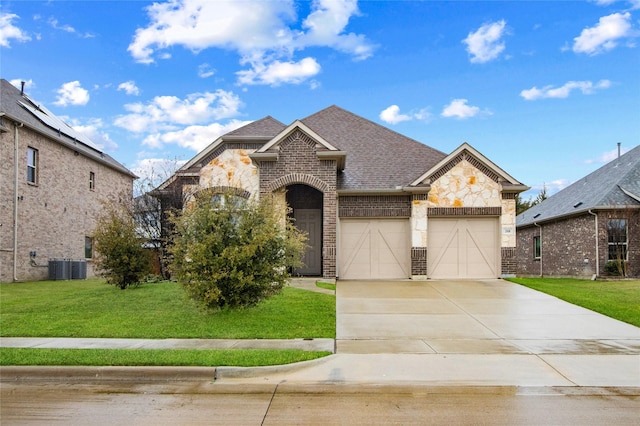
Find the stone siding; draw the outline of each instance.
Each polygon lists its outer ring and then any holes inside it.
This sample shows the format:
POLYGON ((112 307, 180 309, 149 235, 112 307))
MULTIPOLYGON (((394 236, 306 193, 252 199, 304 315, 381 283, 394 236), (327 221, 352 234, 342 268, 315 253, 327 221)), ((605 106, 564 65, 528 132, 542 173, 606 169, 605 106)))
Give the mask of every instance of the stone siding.
MULTIPOLYGON (((48 260, 52 258, 85 259, 85 236, 90 236, 95 228, 96 219, 102 210, 102 200, 131 200, 133 178, 61 145, 23 126, 19 130, 18 221, 18 280, 39 280, 48 278, 48 260), (26 180, 26 159, 28 146, 38 150, 38 173, 37 184, 29 184, 26 180), (95 173, 95 190, 89 188, 89 172, 95 173), (36 251, 34 262, 30 260, 30 252, 36 251)), ((0 133, 0 145, 2 149, 0 165, 0 177, 3 183, 0 200, 0 282, 13 281, 13 198, 14 164, 13 153, 14 137, 13 130, 7 133, 0 133)), ((87 277, 94 276, 93 263, 88 258, 87 267, 87 277)))
POLYGON ((258 169, 249 157, 249 154, 256 150, 234 149, 229 149, 224 151, 220 152, 219 156, 211 159, 200 171, 200 181, 199 186, 201 189, 206 188, 225 187, 240 188, 257 197, 259 193, 259 184, 258 169))

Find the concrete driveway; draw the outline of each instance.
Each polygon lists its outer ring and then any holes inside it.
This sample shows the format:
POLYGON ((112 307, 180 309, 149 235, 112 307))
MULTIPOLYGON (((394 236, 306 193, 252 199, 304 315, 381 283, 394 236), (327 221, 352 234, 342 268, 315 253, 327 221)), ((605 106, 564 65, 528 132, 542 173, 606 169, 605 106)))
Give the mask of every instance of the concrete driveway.
POLYGON ((358 353, 362 354, 383 353, 495 354, 640 354, 640 329, 550 296, 507 281, 499 280, 465 281, 437 281, 340 281, 337 287, 337 353, 358 353))

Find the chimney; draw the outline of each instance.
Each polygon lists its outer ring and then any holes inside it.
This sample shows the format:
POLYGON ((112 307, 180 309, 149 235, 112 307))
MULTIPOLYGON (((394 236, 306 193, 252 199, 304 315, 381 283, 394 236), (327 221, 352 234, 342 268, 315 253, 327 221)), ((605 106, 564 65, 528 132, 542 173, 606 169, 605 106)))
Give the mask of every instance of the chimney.
POLYGON ((26 83, 25 81, 21 81, 21 96, 24 96, 24 91, 25 83, 26 83))
POLYGON ((621 142, 617 142, 618 154, 618 158, 620 158, 621 154, 621 142))

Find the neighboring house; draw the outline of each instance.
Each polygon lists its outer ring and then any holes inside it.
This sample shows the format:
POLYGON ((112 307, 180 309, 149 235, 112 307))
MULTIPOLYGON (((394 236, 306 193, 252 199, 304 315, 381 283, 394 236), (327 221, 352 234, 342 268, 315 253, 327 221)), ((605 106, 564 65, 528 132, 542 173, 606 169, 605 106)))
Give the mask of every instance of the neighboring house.
MULTIPOLYGON (((101 208, 101 202, 110 199, 131 201, 133 181, 136 177, 130 171, 94 145, 89 139, 75 131, 41 105, 29 98, 3 78, 0 85, 0 282, 47 279, 49 274, 50 259, 72 259, 86 270, 86 277, 94 276, 92 261, 93 253, 91 235, 101 208)), ((65 274, 60 275, 58 269, 58 278, 72 278, 65 274)))
POLYGON ((517 216, 517 275, 593 277, 605 274, 605 266, 610 261, 627 261, 628 276, 640 276, 640 145, 517 216))
POLYGON ((272 192, 289 206, 297 227, 307 232, 310 246, 305 255, 305 266, 293 272, 299 275, 320 276, 327 278, 356 279, 493 278, 515 274, 515 196, 527 188, 465 142, 449 155, 335 106, 331 106, 288 126, 268 116, 222 136, 189 161, 155 191, 163 198, 163 209, 182 206, 182 201, 205 187, 234 192, 237 196, 254 199, 272 192))

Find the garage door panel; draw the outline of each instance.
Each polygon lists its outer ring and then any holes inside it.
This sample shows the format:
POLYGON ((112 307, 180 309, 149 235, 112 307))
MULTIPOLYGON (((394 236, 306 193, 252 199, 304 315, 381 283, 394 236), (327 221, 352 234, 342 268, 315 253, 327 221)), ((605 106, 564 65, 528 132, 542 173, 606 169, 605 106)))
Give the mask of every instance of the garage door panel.
POLYGON ((498 269, 499 259, 498 218, 436 218, 429 220, 428 229, 428 275, 432 278, 494 278, 498 276, 498 269))
POLYGON ((405 278, 409 276, 410 266, 409 221, 394 219, 343 219, 341 222, 340 277, 344 279, 380 279, 405 278))

